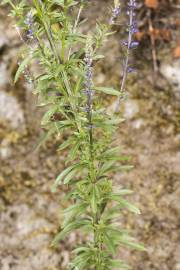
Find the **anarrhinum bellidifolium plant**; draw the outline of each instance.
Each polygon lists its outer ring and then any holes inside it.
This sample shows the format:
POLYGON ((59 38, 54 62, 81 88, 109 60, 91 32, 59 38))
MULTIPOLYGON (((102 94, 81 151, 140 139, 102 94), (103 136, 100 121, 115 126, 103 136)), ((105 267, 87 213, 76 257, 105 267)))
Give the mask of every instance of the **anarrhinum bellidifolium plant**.
POLYGON ((119 90, 105 87, 97 87, 93 82, 93 72, 95 64, 102 56, 98 53, 100 48, 111 33, 111 25, 115 23, 120 11, 119 1, 115 1, 115 5, 112 11, 112 16, 107 25, 97 23, 95 30, 87 34, 81 33, 81 24, 85 23, 80 17, 86 1, 62 0, 49 0, 15 1, 5 0, 4 3, 9 3, 12 8, 12 15, 18 18, 16 28, 24 44, 23 53, 23 59, 18 69, 15 82, 23 71, 28 80, 34 85, 41 106, 46 106, 47 110, 42 119, 42 125, 47 131, 46 138, 55 134, 68 134, 68 138, 60 145, 58 150, 70 149, 65 163, 67 167, 58 175, 53 187, 54 192, 61 184, 69 186, 66 198, 72 203, 64 212, 64 222, 60 231, 53 241, 53 246, 71 232, 78 229, 84 236, 84 242, 73 250, 74 257, 68 268, 76 270, 107 270, 129 268, 125 263, 115 258, 119 245, 128 246, 135 249, 144 250, 143 246, 136 243, 126 230, 121 229, 118 223, 118 219, 124 208, 136 214, 140 213, 138 209, 123 197, 132 193, 130 190, 119 188, 113 185, 113 174, 130 168, 131 166, 120 164, 128 158, 119 154, 121 148, 115 144, 115 132, 122 120, 119 116, 118 110, 122 94, 124 90, 128 72, 133 72, 129 64, 130 50, 138 44, 133 39, 133 34, 136 30, 136 24, 134 20, 135 0, 129 0, 127 8, 127 13, 129 17, 128 30, 128 41, 124 42, 125 50, 123 81, 119 90), (99 97, 103 94, 111 95, 117 97, 116 113, 108 113, 99 97), (30 72, 28 66, 34 62, 39 66, 38 72, 30 72))

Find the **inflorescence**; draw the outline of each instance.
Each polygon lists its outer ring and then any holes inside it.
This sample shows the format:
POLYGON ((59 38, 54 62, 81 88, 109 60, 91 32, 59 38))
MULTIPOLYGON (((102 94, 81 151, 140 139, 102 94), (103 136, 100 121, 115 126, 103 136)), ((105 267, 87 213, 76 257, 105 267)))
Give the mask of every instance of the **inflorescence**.
POLYGON ((28 31, 27 29, 27 38, 32 40, 34 38, 33 23, 33 17, 31 12, 30 11, 27 15, 27 16, 24 22, 27 27, 28 31))
MULTIPOLYGON (((136 14, 135 10, 137 6, 136 0, 130 0, 127 5, 127 14, 129 18, 128 29, 128 38, 127 40, 122 42, 122 46, 123 44, 126 48, 125 56, 124 60, 123 69, 123 75, 120 92, 124 92, 128 73, 131 73, 135 71, 135 70, 133 67, 129 66, 130 50, 137 48, 137 47, 139 44, 139 42, 134 40, 133 39, 134 34, 138 32, 137 22, 135 18, 136 14)), ((119 111, 120 103, 122 97, 120 96, 116 105, 115 112, 117 112, 119 111)))
POLYGON ((87 96, 87 102, 85 106, 85 110, 87 114, 87 118, 88 122, 87 128, 89 129, 90 148, 91 154, 92 156, 92 130, 94 127, 93 123, 92 122, 92 108, 93 92, 92 88, 93 84, 93 68, 92 63, 93 65, 92 50, 91 44, 89 41, 87 44, 85 57, 84 60, 86 64, 85 82, 84 83, 85 88, 84 92, 87 96))
POLYGON ((87 96, 87 103, 85 107, 85 110, 87 113, 91 112, 92 108, 92 103, 93 93, 92 89, 93 83, 93 71, 92 62, 93 62, 92 58, 92 54, 90 46, 88 45, 86 50, 86 54, 84 60, 86 64, 85 83, 84 81, 85 88, 84 92, 87 96))

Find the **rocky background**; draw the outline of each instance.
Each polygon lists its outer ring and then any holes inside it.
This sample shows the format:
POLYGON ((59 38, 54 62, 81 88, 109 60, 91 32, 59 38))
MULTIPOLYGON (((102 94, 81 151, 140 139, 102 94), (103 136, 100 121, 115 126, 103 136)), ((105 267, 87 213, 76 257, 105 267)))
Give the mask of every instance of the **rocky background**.
MULTIPOLYGON (((135 270, 180 270, 180 201, 180 185, 179 181, 180 171, 180 121, 180 52, 178 32, 180 23, 179 18, 180 3, 176 1, 162 1, 148 0, 144 2, 139 1, 138 16, 140 31, 137 36, 141 44, 134 56, 134 62, 138 69, 137 73, 129 77, 127 89, 129 94, 127 99, 122 103, 122 113, 126 120, 119 130, 117 136, 125 154, 130 155, 134 168, 131 172, 115 175, 114 180, 122 186, 135 190, 130 199, 142 210, 142 216, 136 216, 125 213, 122 219, 123 226, 129 229, 139 241, 143 242, 147 248, 147 252, 142 253, 123 249, 119 249, 119 257, 129 262, 135 270), (151 56, 154 51, 156 58, 151 56)), ((62 200, 66 188, 61 187, 55 195, 50 192, 51 186, 56 176, 64 166, 64 156, 56 152, 57 147, 62 138, 58 138, 55 142, 49 141, 46 145, 35 151, 41 134, 40 121, 42 113, 40 109, 36 107, 37 102, 36 98, 32 93, 32 88, 22 77, 16 85, 13 84, 13 78, 16 71, 20 52, 21 43, 14 27, 14 23, 8 15, 8 9, 0 7, 0 170, 0 270, 65 270, 69 261, 71 248, 81 236, 80 233, 73 233, 55 249, 50 248, 50 244, 61 223, 62 217, 61 210, 65 206, 62 200)), ((105 45, 104 52, 108 57, 98 65, 95 79, 98 84, 113 85, 118 85, 120 72, 120 43, 123 36, 123 28, 116 26, 117 33, 105 45)), ((94 0, 83 16, 89 18, 87 30, 95 24, 95 19, 106 20, 112 1, 94 0)), ((113 105, 111 100, 107 100, 107 105, 111 111, 113 105)))

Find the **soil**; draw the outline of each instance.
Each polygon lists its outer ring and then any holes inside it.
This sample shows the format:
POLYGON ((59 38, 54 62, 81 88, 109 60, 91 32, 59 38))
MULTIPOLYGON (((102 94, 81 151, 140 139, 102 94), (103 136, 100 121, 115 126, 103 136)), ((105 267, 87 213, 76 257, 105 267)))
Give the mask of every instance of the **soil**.
MULTIPOLYGON (((43 111, 36 107, 37 99, 32 93, 32 87, 27 84, 23 78, 14 86, 13 79, 17 66, 21 43, 13 25, 11 18, 7 17, 7 9, 0 7, 0 96, 1 100, 0 119, 0 255, 0 270, 65 270, 70 259, 70 250, 81 237, 80 233, 73 233, 56 248, 51 248, 50 244, 62 221, 62 209, 66 206, 62 199, 66 191, 66 187, 60 187, 57 193, 51 193, 51 187, 56 176, 64 168, 65 154, 57 152, 57 147, 64 138, 56 138, 37 150, 35 150, 42 132, 40 125, 41 118, 43 111)), ((141 50, 145 55, 144 40, 136 54, 135 60, 139 68, 137 73, 129 77, 127 88, 129 93, 127 99, 123 101, 121 110, 126 120, 119 129, 117 135, 117 141, 122 147, 122 152, 131 157, 130 163, 135 166, 130 172, 117 173, 114 177, 114 181, 121 186, 134 190, 134 194, 128 198, 141 209, 142 214, 137 216, 125 213, 120 217, 121 225, 130 230, 135 237, 147 247, 147 252, 137 252, 126 249, 120 248, 118 257, 124 259, 136 270, 180 270, 180 201, 180 185, 179 181, 180 171, 180 127, 179 123, 180 117, 179 111, 180 103, 179 84, 173 82, 174 78, 166 77, 161 71, 155 74, 151 69, 152 62, 147 59, 141 59, 141 50)), ((103 51, 109 56, 97 65, 98 76, 94 78, 98 84, 113 85, 118 85, 120 67, 119 63, 120 43, 120 32, 108 41, 103 51)), ((177 78, 180 77, 180 70, 179 59, 173 59, 171 44, 169 42, 159 54, 159 65, 171 66, 175 63, 177 78), (166 58, 163 57, 166 51, 166 58)), ((98 15, 103 20, 106 8, 105 1, 93 1, 92 10, 88 10, 85 15, 90 17, 89 22, 89 29, 94 23, 94 18, 98 15), (101 5, 102 11, 100 15, 98 14, 101 5)), ((106 100, 110 111, 113 107, 113 100, 106 100)), ((149 39, 148 38, 145 45, 151 47, 149 39)), ((148 57, 151 58, 151 49, 149 49, 148 57)), ((176 18, 176 10, 171 14, 176 18)))

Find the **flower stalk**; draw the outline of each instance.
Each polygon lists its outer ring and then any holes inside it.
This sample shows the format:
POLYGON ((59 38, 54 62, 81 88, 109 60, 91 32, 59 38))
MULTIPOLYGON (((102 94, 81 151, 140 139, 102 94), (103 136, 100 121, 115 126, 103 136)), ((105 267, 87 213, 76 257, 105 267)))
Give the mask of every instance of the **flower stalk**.
MULTIPOLYGON (((137 41, 133 41, 133 35, 138 31, 137 28, 137 23, 134 17, 135 17, 135 10, 137 5, 136 0, 129 0, 128 4, 127 5, 127 14, 129 18, 128 29, 128 40, 122 43, 124 44, 127 49, 126 50, 125 57, 123 65, 123 75, 121 84, 120 91, 122 94, 125 90, 125 87, 127 79, 128 73, 133 72, 133 69, 129 67, 130 51, 138 46, 138 42, 137 41)), ((115 109, 115 113, 117 113, 119 112, 121 100, 121 96, 118 97, 115 109)))

